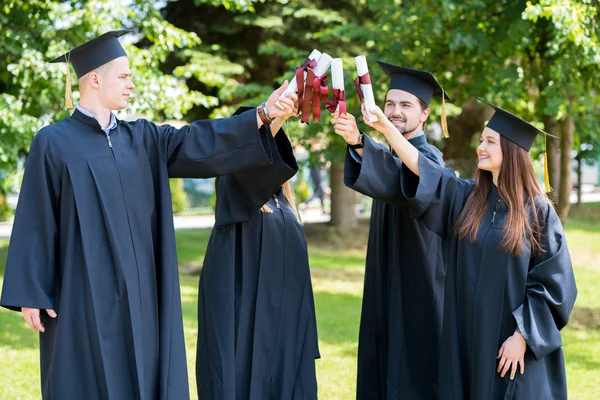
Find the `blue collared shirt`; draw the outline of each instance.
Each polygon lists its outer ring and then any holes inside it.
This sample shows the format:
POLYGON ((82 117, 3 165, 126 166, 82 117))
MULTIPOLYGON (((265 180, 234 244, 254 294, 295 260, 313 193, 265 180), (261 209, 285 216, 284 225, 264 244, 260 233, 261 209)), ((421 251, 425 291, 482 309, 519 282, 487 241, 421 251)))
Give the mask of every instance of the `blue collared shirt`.
MULTIPOLYGON (((106 129, 102 129, 106 134, 108 136, 110 135, 110 131, 116 127, 117 123, 115 115, 111 112, 111 117, 109 125, 106 129)), ((97 118, 78 104, 77 103, 76 109, 78 110, 85 115, 89 117, 97 120, 97 118)))
MULTIPOLYGON (((358 154, 355 149, 349 148, 350 154, 354 160, 360 164, 362 164, 362 160, 360 156, 358 154)), ((424 131, 421 131, 414 136, 411 139, 419 137, 425 135, 424 131)))

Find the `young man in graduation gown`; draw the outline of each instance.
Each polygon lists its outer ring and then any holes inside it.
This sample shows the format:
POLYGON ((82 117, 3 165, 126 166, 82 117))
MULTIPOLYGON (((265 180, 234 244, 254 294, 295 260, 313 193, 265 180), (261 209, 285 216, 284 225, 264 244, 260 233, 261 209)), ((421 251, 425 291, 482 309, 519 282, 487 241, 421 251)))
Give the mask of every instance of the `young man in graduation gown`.
MULTIPOLYGON (((437 369, 439 342, 442 327, 444 268, 440 238, 425 227, 423 223, 410 217, 397 179, 390 179, 391 173, 398 173, 401 162, 389 149, 358 130, 354 117, 350 114, 334 118, 335 131, 349 143, 345 164, 345 184, 363 194, 373 198, 366 264, 363 301, 359 337, 357 391, 357 399, 434 399, 437 395, 437 369)), ((427 141, 423 129, 430 112, 428 104, 433 96, 441 97, 446 95, 431 73, 402 67, 379 61, 377 62, 391 78, 385 104, 385 114, 402 134, 425 156, 439 165, 443 165, 442 153, 427 141)))
POLYGON ((277 100, 289 111, 293 108, 293 100, 280 96, 285 86, 276 91, 257 111, 226 119, 198 121, 179 129, 167 125, 159 126, 142 119, 131 122, 118 120, 111 111, 125 108, 133 88, 127 55, 117 39, 128 31, 110 31, 76 48, 51 62, 71 62, 79 79, 81 102, 70 117, 43 128, 34 137, 27 161, 9 249, 1 300, 2 306, 22 313, 29 326, 40 331, 41 380, 43 399, 188 399, 189 395, 175 240, 169 182, 170 177, 212 177, 270 164, 268 149, 275 146, 269 129, 260 129, 264 122, 285 113, 274 105, 277 100))

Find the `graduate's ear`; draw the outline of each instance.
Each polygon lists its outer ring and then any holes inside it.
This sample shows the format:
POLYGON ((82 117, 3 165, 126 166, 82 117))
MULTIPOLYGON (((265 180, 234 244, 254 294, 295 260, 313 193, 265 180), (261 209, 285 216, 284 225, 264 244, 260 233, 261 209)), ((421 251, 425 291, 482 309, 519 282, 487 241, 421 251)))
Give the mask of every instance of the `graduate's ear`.
POLYGON ((89 73, 88 80, 90 86, 97 89, 100 85, 101 76, 100 75, 97 71, 93 71, 89 73))
POLYGON ((429 116, 430 114, 430 108, 426 108, 424 109, 423 109, 421 114, 420 117, 420 122, 425 122, 429 116))

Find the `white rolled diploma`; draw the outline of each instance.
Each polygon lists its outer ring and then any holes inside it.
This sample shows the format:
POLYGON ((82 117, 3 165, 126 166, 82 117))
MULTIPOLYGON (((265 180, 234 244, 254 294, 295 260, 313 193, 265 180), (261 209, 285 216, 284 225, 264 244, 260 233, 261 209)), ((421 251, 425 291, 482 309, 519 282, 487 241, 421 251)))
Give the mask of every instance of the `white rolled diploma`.
MULTIPOLYGON (((295 93, 297 90, 297 84, 296 77, 295 74, 291 80, 289 80, 289 84, 287 88, 284 93, 295 93)), ((318 63, 319 59, 321 58, 322 54, 319 50, 315 49, 314 48, 307 59, 314 60, 318 63)), ((304 72, 304 80, 306 80, 306 78, 307 72, 304 72)))
MULTIPOLYGON (((367 112, 370 122, 375 122, 379 119, 369 111, 375 107, 375 101, 372 86, 371 84, 361 84, 361 89, 364 96, 364 100, 367 112)), ((365 56, 357 56, 355 58, 358 76, 362 76, 368 73, 368 68, 365 56)))
MULTIPOLYGON (((341 58, 336 58, 331 61, 331 66, 332 86, 334 90, 339 89, 343 94, 344 90, 343 64, 341 58)), ((339 110, 339 104, 337 110, 335 111, 339 110)))
MULTIPOLYGON (((283 95, 285 95, 285 93, 295 93, 297 90, 297 82, 295 74, 292 79, 288 81, 288 86, 285 91, 283 95)), ((307 59, 314 60, 318 63, 318 60, 321 58, 322 54, 319 50, 315 49, 314 48, 307 59)), ((277 107, 283 110, 283 108, 279 103, 277 100, 276 105, 277 107)), ((304 72, 304 80, 306 80, 307 72, 304 72)))
POLYGON ((342 91, 344 90, 343 64, 341 58, 336 58, 332 60, 331 65, 332 85, 333 89, 338 89, 342 91))
POLYGON ((330 66, 332 62, 332 57, 326 53, 322 53, 322 54, 318 61, 317 60, 317 65, 313 70, 316 77, 320 77, 324 75, 326 73, 330 66))

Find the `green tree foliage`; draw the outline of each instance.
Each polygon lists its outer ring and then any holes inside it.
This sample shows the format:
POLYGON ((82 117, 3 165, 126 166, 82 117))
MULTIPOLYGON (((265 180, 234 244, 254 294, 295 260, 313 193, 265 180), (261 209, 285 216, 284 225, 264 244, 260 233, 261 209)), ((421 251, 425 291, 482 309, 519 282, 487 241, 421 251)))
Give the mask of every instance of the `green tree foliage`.
POLYGON ((172 202, 172 208, 174 214, 178 214, 182 213, 185 209, 187 205, 187 200, 183 185, 183 179, 171 179, 169 180, 172 202))
MULTIPOLYGON (((0 170, 11 171, 36 130, 44 124, 63 118, 64 66, 48 64, 44 61, 99 33, 120 27, 135 29, 127 44, 137 89, 129 111, 153 118, 200 118, 229 116, 239 104, 255 105, 266 98, 277 84, 292 77, 292 71, 314 47, 344 60, 348 110, 361 119, 352 81, 355 75, 354 55, 367 54, 378 104, 383 102, 387 80, 375 61, 380 59, 433 72, 455 102, 448 107, 451 138, 440 144, 450 165, 469 177, 475 171, 474 147, 490 111, 473 100, 479 95, 559 135, 570 133, 568 119, 573 119, 574 148, 586 143, 599 148, 597 121, 600 111, 599 1, 595 0, 524 0, 491 2, 483 0, 307 0, 177 0, 161 3, 148 0, 91 0, 87 1, 7 0, 0 10, 0 20, 4 33, 0 41, 0 170)), ((345 144, 332 133, 327 110, 323 110, 321 123, 288 122, 285 128, 296 142, 306 146, 317 137, 327 144, 325 151, 335 170, 341 163, 345 144)), ((558 152, 559 145, 548 142, 554 187, 570 190, 565 173, 571 164, 570 152, 558 152)), ((439 120, 439 102, 433 101, 431 120, 439 120)), ((544 151, 541 140, 531 154, 536 157, 544 151)), ((597 152, 586 150, 585 157, 597 157, 597 152)))
MULTIPOLYGON (((65 77, 66 71, 65 64, 50 64, 46 61, 100 34, 113 29, 131 28, 135 33, 124 39, 130 58, 134 80, 137 84, 136 94, 125 114, 139 113, 152 119, 167 118, 182 118, 186 111, 198 104, 209 106, 217 103, 216 98, 188 89, 184 79, 173 71, 164 70, 163 61, 176 50, 197 45, 201 42, 196 34, 183 31, 166 22, 155 8, 154 0, 133 0, 127 3, 116 0, 91 0, 83 2, 42 0, 6 0, 0 7, 0 22, 2 29, 0 40, 0 144, 0 196, 5 193, 19 156, 26 153, 33 136, 42 126, 66 117, 70 112, 64 108, 65 77)), ((74 102, 78 99, 77 87, 74 81, 74 102)))

